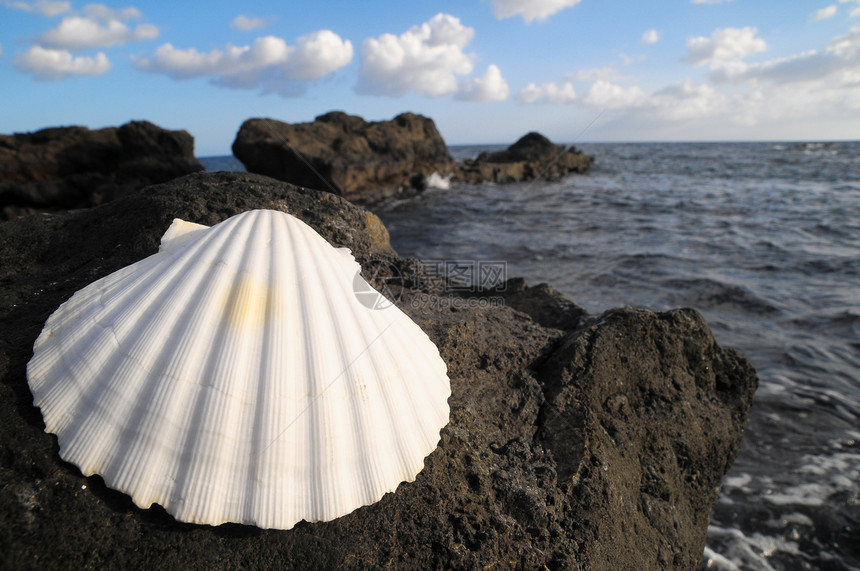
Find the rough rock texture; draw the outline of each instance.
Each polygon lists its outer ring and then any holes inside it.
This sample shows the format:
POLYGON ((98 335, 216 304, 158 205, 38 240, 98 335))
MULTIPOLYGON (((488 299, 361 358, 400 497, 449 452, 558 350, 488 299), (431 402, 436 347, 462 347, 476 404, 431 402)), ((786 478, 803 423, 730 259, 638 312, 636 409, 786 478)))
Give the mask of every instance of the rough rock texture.
POLYGON ((23 214, 46 210, 62 210, 97 205, 152 184, 162 182, 204 169, 193 153, 193 138, 185 131, 168 131, 146 121, 132 121, 121 126, 94 130, 79 126, 50 128, 31 133, 0 136, 0 219, 8 219, 23 214))
POLYGON ((0 224, 0 568, 177 568, 202 569, 265 568, 453 569, 694 569, 703 551, 707 524, 723 476, 737 453, 758 378, 749 363, 733 350, 718 347, 700 315, 691 309, 659 313, 627 308, 592 316, 548 286, 529 287, 521 280, 509 280, 507 290, 468 298, 447 295, 443 285, 421 274, 421 264, 399 259, 389 246, 386 232, 378 218, 332 194, 303 189, 245 172, 190 175, 95 208, 58 215, 36 215, 0 224), (55 436, 46 434, 39 410, 33 407, 24 371, 34 342, 49 314, 76 290, 157 250, 158 240, 174 216, 209 225, 250 208, 279 208, 302 218, 335 245, 350 247, 364 266, 372 267, 376 286, 385 287, 436 343, 449 368, 452 387, 450 422, 418 477, 377 502, 329 523, 301 523, 287 532, 231 524, 215 527, 178 523, 158 506, 139 510, 126 495, 106 489, 100 477, 83 478, 75 466, 60 461, 55 436), (504 306, 481 303, 502 298, 504 306))
POLYGON ((536 180, 555 180, 572 173, 586 173, 595 159, 571 147, 555 145, 544 136, 532 131, 502 152, 483 152, 475 159, 463 161, 453 180, 475 184, 485 182, 505 183, 536 180))
POLYGON ((248 171, 266 175, 298 185, 333 192, 356 202, 368 202, 395 194, 404 189, 421 186, 425 178, 435 172, 448 173, 454 166, 446 145, 431 119, 411 113, 400 114, 391 121, 368 122, 360 117, 340 112, 330 112, 309 123, 290 124, 270 119, 249 119, 243 123, 232 146, 233 153, 244 164, 248 171))

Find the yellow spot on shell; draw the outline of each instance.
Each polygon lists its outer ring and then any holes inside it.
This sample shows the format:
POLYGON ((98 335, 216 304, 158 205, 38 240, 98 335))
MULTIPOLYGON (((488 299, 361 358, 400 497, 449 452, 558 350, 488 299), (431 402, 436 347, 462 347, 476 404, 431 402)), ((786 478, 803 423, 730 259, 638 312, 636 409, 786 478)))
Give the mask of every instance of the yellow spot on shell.
POLYGON ((225 315, 229 324, 236 329, 243 329, 263 326, 270 317, 268 314, 270 305, 274 305, 270 298, 274 293, 267 283, 247 275, 239 278, 228 296, 225 309, 225 315))

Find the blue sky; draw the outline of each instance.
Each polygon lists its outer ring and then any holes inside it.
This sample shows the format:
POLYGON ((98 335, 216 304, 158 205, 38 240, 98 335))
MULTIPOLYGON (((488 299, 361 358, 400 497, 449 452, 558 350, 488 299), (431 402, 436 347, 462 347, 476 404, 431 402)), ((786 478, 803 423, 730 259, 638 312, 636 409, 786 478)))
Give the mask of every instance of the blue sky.
POLYGON ((226 154, 243 119, 260 116, 301 123, 335 108, 376 121, 410 110, 433 118, 448 144, 507 143, 534 129, 559 142, 699 140, 824 140, 860 138, 860 0, 789 1, 765 0, 680 0, 663 2, 575 0, 469 0, 428 2, 352 1, 285 2, 129 3, 85 3, 74 0, 0 0, 0 133, 30 131, 49 126, 77 124, 97 128, 143 118, 170 129, 187 129, 195 138, 198 156, 226 154))

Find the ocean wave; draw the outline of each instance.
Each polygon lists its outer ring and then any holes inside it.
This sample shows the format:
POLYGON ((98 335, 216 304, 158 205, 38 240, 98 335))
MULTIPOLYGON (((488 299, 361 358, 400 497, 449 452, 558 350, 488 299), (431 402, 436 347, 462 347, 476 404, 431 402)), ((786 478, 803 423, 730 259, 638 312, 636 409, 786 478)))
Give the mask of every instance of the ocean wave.
POLYGON ((661 285, 674 291, 670 298, 673 303, 692 306, 697 309, 710 309, 719 308, 724 311, 728 309, 740 312, 761 315, 770 315, 779 313, 780 309, 762 297, 758 296, 746 287, 730 284, 707 278, 676 278, 663 281, 661 285))

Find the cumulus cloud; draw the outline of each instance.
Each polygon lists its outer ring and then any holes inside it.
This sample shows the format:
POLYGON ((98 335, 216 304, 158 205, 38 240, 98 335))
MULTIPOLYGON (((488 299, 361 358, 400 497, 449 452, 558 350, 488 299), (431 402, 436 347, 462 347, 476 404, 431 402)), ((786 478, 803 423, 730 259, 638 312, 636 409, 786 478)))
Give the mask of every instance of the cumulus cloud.
POLYGON ((554 82, 543 83, 539 87, 536 83, 531 83, 520 91, 516 99, 523 104, 553 104, 558 105, 570 103, 576 100, 577 96, 574 86, 570 82, 566 82, 560 85, 554 82))
POLYGON ((287 60, 282 70, 285 76, 292 80, 305 81, 312 81, 317 80, 349 64, 353 57, 353 46, 349 40, 344 40, 330 30, 321 30, 297 39, 295 50, 287 60))
POLYGON ((644 105, 647 99, 646 93, 640 88, 635 86, 625 87, 611 83, 605 80, 597 80, 589 89, 584 98, 584 103, 603 109, 614 109, 634 107, 638 107, 644 105))
POLYGON ((47 17, 52 17, 67 12, 71 9, 70 2, 66 1, 44 0, 29 1, 17 0, 5 0, 1 3, 6 7, 27 12, 40 14, 47 17))
POLYGON ((768 48, 765 39, 757 37, 757 27, 745 27, 743 28, 728 28, 716 30, 710 38, 702 37, 695 37, 688 39, 686 45, 688 53, 684 61, 689 64, 697 67, 707 64, 718 66, 725 61, 741 59, 755 53, 764 51, 768 48))
POLYGON ((750 81, 771 81, 777 83, 792 83, 814 81, 832 77, 850 79, 860 65, 860 24, 851 28, 848 34, 838 36, 832 39, 824 50, 812 50, 786 57, 773 59, 753 64, 739 62, 712 70, 711 79, 716 82, 740 83, 750 81))
POLYGON ((137 41, 157 38, 160 30, 152 24, 141 24, 132 28, 123 21, 142 17, 140 11, 133 7, 115 10, 101 4, 90 4, 85 7, 84 14, 65 17, 58 26, 40 35, 37 40, 40 45, 63 50, 77 50, 96 47, 106 47, 131 41, 137 41))
POLYGON ((257 38, 251 46, 235 46, 229 43, 224 50, 217 49, 207 52, 200 52, 194 48, 178 49, 168 42, 159 47, 151 57, 132 57, 134 64, 138 69, 163 74, 178 80, 209 76, 213 84, 235 88, 260 88, 264 93, 275 92, 285 95, 295 95, 303 92, 303 83, 318 80, 348 64, 353 58, 353 46, 349 40, 344 40, 330 30, 323 30, 298 38, 295 46, 288 45, 285 40, 274 36, 257 38))
POLYGON ((643 33, 641 40, 642 44, 653 44, 659 42, 661 38, 660 34, 656 29, 651 29, 643 33))
POLYGON ((230 26, 241 31, 249 31, 263 27, 267 24, 266 19, 244 15, 238 15, 231 21, 230 26))
POLYGON ((825 125, 849 136, 853 126, 848 118, 857 116, 860 103, 860 25, 855 25, 848 33, 834 37, 824 48, 750 64, 743 59, 759 51, 762 46, 756 46, 755 34, 745 34, 746 39, 725 50, 723 43, 717 42, 701 60, 710 65, 707 82, 688 79, 648 92, 636 86, 627 86, 605 79, 597 79, 579 100, 584 105, 607 112, 604 125, 607 132, 618 125, 619 133, 630 133, 630 128, 639 129, 653 137, 683 137, 698 136, 706 138, 755 137, 753 127, 774 136, 789 138, 801 136, 825 125), (725 82, 731 82, 733 86, 726 88, 725 82))
POLYGON ((494 13, 498 19, 502 19, 515 16, 520 15, 526 23, 536 20, 543 20, 565 8, 574 6, 582 0, 491 0, 493 7, 494 13))
POLYGON ((71 75, 102 75, 110 69, 111 65, 106 55, 100 51, 94 57, 74 56, 67 50, 44 48, 37 45, 18 55, 13 59, 13 65, 18 69, 24 72, 33 74, 36 79, 41 81, 62 79, 71 75))
POLYGON ((473 101, 502 101, 507 99, 510 93, 510 89, 507 83, 503 77, 499 68, 495 64, 490 64, 487 69, 484 76, 464 81, 456 95, 458 99, 473 101))
POLYGON ((441 13, 424 23, 411 28, 399 36, 388 33, 375 38, 368 38, 361 45, 361 66, 356 90, 360 93, 378 95, 402 96, 409 91, 413 91, 435 97, 455 93, 459 88, 457 76, 469 75, 473 70, 472 58, 462 51, 474 36, 474 28, 462 25, 457 17, 441 13))
POLYGON ((831 18, 837 14, 838 10, 838 6, 836 4, 832 4, 824 8, 818 10, 811 15, 810 18, 811 21, 818 21, 827 19, 831 18))

